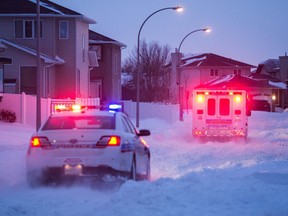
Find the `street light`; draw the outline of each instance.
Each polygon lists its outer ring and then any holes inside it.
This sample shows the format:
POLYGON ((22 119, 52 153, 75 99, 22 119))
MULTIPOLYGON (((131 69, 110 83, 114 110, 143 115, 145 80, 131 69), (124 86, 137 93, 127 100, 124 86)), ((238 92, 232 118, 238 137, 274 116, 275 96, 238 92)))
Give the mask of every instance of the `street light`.
POLYGON ((139 49, 140 43, 140 34, 143 27, 147 20, 155 14, 159 12, 164 10, 168 10, 170 9, 175 10, 178 12, 184 11, 183 10, 183 8, 179 6, 175 6, 177 7, 169 7, 160 9, 154 12, 147 17, 142 24, 140 28, 138 33, 137 48, 137 72, 136 89, 136 127, 139 127, 139 111, 140 93, 140 57, 140 53, 139 49))
POLYGON ((183 121, 183 115, 182 99, 181 82, 181 67, 180 69, 181 59, 182 55, 180 51, 182 45, 185 39, 192 34, 199 31, 210 32, 211 32, 211 29, 209 28, 201 28, 203 29, 198 29, 191 32, 186 35, 182 40, 179 45, 177 52, 177 68, 178 76, 179 94, 179 117, 180 121, 183 121))
POLYGON ((204 28, 202 29, 198 29, 191 32, 186 35, 182 40, 178 48, 178 52, 180 53, 180 50, 183 43, 186 38, 192 34, 199 31, 210 32, 211 32, 211 29, 209 28, 204 28))

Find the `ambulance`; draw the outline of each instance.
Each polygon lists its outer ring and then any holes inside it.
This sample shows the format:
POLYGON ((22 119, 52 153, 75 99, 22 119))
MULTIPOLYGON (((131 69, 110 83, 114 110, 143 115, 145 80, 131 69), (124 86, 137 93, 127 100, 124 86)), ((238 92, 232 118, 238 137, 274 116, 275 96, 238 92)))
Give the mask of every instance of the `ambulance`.
POLYGON ((247 138, 248 130, 248 116, 252 115, 249 108, 247 91, 241 90, 219 90, 197 89, 193 91, 193 101, 192 105, 193 119, 192 126, 193 124, 192 133, 194 137, 204 137, 208 138, 219 137, 240 137, 247 138))

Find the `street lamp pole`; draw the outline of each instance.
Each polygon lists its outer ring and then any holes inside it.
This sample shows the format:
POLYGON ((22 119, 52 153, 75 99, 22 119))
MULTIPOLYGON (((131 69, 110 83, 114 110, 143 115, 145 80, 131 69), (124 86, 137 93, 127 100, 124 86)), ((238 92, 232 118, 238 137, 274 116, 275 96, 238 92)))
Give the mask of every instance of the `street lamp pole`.
POLYGON ((179 45, 177 52, 177 71, 179 79, 178 81, 179 89, 179 117, 180 121, 183 121, 183 111, 182 100, 183 94, 182 96, 181 75, 181 61, 182 55, 180 51, 182 45, 185 39, 192 34, 199 31, 209 32, 212 30, 209 28, 201 28, 203 29, 198 29, 191 32, 186 35, 182 40, 179 45))
POLYGON ((168 7, 160 9, 154 12, 147 17, 142 24, 140 28, 138 33, 137 44, 137 71, 136 88, 136 127, 139 127, 139 111, 140 105, 139 107, 140 99, 140 49, 140 37, 141 31, 144 25, 150 17, 151 17, 155 14, 164 10, 168 10, 170 9, 174 10, 179 11, 179 12, 183 10, 183 8, 179 6, 175 6, 177 7, 168 7))
POLYGON ((40 128, 41 124, 41 92, 42 94, 41 87, 42 76, 41 73, 41 68, 40 49, 40 0, 37 0, 37 23, 37 28, 36 26, 37 32, 36 30, 37 36, 37 88, 36 107, 36 131, 40 128))

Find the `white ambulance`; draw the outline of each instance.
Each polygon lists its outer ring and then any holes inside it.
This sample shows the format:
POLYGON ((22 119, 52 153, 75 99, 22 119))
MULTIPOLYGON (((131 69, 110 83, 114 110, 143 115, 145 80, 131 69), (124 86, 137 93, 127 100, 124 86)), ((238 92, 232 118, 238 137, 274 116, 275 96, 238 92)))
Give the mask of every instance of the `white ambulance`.
POLYGON ((242 90, 218 90, 198 89, 193 91, 193 105, 192 109, 193 115, 193 125, 192 132, 194 137, 240 137, 247 138, 248 128, 248 118, 251 114, 248 104, 248 97, 246 91, 242 90))

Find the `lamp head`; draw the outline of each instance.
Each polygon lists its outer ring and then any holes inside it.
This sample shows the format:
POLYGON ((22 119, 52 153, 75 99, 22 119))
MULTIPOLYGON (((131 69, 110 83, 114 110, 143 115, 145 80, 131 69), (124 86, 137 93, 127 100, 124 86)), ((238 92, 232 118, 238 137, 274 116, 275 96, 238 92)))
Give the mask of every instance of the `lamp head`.
POLYGON ((184 10, 183 7, 179 6, 177 6, 172 9, 175 10, 178 12, 182 12, 184 10))
POLYGON ((211 29, 207 27, 208 28, 206 28, 202 30, 209 33, 210 31, 211 33, 211 29))

